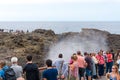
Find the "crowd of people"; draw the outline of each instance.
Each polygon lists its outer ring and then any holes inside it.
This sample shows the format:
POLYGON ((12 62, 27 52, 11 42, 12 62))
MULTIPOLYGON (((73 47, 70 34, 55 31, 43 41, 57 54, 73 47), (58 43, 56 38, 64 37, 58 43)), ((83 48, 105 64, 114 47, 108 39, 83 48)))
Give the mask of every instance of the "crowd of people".
POLYGON ((6 64, 5 60, 0 60, 0 80, 8 80, 9 77, 9 80, 41 80, 40 77, 41 75, 42 80, 91 80, 102 79, 103 76, 106 76, 106 80, 120 80, 120 54, 117 55, 117 59, 114 59, 114 55, 113 53, 109 51, 105 52, 101 50, 97 53, 88 53, 86 52, 82 54, 80 51, 78 51, 72 55, 68 62, 65 61, 64 58, 63 54, 60 53, 57 60, 53 61, 51 59, 47 59, 45 64, 47 65, 44 67, 40 67, 39 69, 38 65, 32 62, 32 56, 30 55, 29 54, 26 58, 27 62, 23 67, 19 65, 18 64, 18 58, 16 57, 12 57, 11 60, 11 66, 6 65, 6 64), (13 73, 9 75, 8 76, 8 72, 13 73), (41 73, 42 73, 42 75, 38 74, 41 73))
POLYGON ((79 51, 78 51, 72 55, 71 54, 71 58, 69 62, 70 63, 65 62, 64 57, 63 59, 63 54, 59 54, 58 57, 59 58, 52 63, 52 60, 48 60, 46 61, 47 69, 43 71, 42 78, 44 80, 95 80, 97 79, 102 80, 106 75, 106 79, 104 80, 120 80, 120 54, 118 55, 117 60, 114 60, 114 55, 113 53, 109 51, 105 52, 101 50, 96 54, 97 53, 86 53, 88 52, 83 53, 83 56, 82 53, 79 51))
POLYGON ((18 58, 16 57, 12 57, 11 60, 11 66, 6 65, 6 64, 5 60, 0 60, 0 80, 40 80, 39 76, 40 78, 39 73, 39 69, 37 65, 38 64, 33 63, 32 61, 32 57, 33 56, 29 55, 25 58, 27 59, 27 63, 23 66, 25 67, 23 67, 19 65, 18 64, 18 58))
POLYGON ((0 29, 0 32, 6 32, 16 34, 20 34, 29 33, 29 30, 25 31, 23 30, 19 30, 7 29, 0 29))

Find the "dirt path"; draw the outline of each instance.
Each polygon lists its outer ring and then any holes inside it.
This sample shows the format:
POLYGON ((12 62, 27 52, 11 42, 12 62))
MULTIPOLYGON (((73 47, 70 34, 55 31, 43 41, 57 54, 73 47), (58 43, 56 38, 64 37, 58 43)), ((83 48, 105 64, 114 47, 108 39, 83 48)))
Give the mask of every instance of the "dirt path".
POLYGON ((92 79, 95 80, 107 80, 105 76, 101 76, 103 77, 100 79, 92 79))

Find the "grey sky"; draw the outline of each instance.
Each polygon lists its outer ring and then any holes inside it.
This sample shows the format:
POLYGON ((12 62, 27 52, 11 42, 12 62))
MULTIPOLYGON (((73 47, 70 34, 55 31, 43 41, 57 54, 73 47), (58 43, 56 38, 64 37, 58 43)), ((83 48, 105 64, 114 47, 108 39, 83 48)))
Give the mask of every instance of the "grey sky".
POLYGON ((25 29, 33 30, 37 28, 53 29, 56 32, 76 31, 80 31, 82 27, 95 28, 105 30, 106 30, 112 33, 120 33, 120 27, 119 29, 120 23, 120 9, 119 11, 120 5, 120 0, 0 0, 0 22, 8 21, 12 22, 10 21, 39 21, 37 22, 46 21, 62 21, 81 22, 86 22, 86 24, 80 23, 72 23, 66 24, 68 23, 63 24, 59 23, 50 25, 51 24, 41 24, 37 25, 35 22, 34 25, 31 23, 30 23, 26 26, 20 23, 18 27, 18 24, 14 23, 9 24, 5 23, 4 27, 1 22, 0 24, 0 28, 11 29, 20 29, 27 30, 25 29), (95 22, 93 21, 98 22, 100 21, 105 22, 103 21, 108 22, 110 23, 101 24, 101 23, 88 24, 88 22, 95 22), (113 23, 114 22, 116 23, 113 23))
POLYGON ((0 0, 0 21, 120 21, 120 9, 119 11, 120 5, 120 1, 118 0, 0 0))

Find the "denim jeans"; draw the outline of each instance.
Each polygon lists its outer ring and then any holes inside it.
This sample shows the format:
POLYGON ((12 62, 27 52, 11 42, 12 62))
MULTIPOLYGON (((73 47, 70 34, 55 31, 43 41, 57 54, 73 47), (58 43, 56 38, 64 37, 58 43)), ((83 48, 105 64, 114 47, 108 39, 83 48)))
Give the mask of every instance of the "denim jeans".
POLYGON ((113 61, 111 62, 107 62, 106 65, 106 73, 110 72, 109 73, 112 71, 113 61))
POLYGON ((98 67, 98 72, 99 76, 103 76, 104 74, 104 64, 99 64, 98 67))

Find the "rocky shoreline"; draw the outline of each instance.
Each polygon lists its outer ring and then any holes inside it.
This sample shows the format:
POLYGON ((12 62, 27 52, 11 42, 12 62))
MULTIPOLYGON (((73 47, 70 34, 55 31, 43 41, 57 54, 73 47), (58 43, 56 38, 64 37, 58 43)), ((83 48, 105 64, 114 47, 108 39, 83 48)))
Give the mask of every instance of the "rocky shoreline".
POLYGON ((15 34, 15 33, 4 32, 0 32, 0 59, 5 59, 9 62, 11 57, 13 56, 17 56, 19 59, 19 63, 22 65, 26 63, 25 56, 26 58, 26 55, 30 54, 34 56, 33 59, 33 60, 36 64, 37 62, 39 66, 42 66, 44 63, 44 59, 47 55, 49 51, 51 45, 55 44, 57 42, 61 41, 61 40, 66 38, 66 39, 71 37, 74 36, 78 35, 81 36, 87 36, 88 38, 90 37, 89 34, 92 34, 93 31, 96 35, 97 37, 97 34, 101 34, 102 36, 106 37, 107 41, 107 47, 108 45, 109 49, 113 49, 115 52, 120 49, 120 35, 116 34, 112 34, 106 31, 103 31, 95 29, 89 29, 85 28, 84 30, 83 28, 81 32, 70 32, 59 34, 55 34, 54 31, 50 30, 41 29, 37 29, 32 32, 24 33, 19 33, 15 34))

